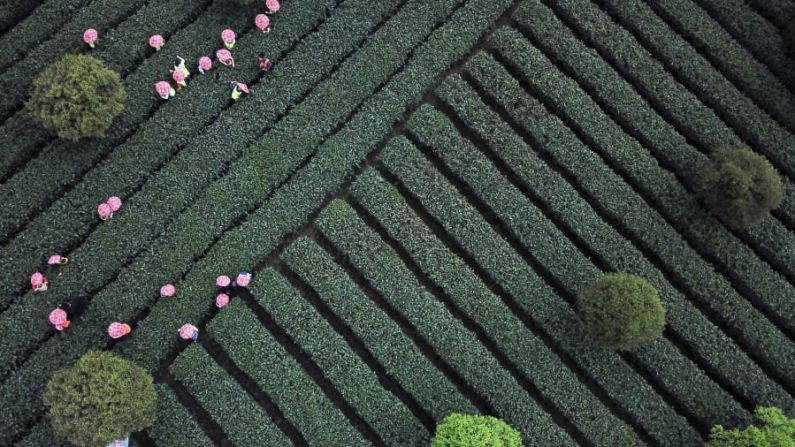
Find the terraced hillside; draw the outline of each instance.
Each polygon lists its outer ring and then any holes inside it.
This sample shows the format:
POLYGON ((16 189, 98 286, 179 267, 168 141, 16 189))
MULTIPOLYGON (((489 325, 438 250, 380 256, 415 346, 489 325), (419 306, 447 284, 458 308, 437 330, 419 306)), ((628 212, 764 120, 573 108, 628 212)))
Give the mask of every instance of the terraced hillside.
POLYGON ((12 0, 0 10, 0 279, 0 445, 41 446, 64 444, 53 433, 40 396, 54 370, 71 364, 89 349, 108 349, 134 361, 154 374, 160 396, 156 425, 132 438, 140 446, 264 445, 283 446, 427 445, 438 421, 453 411, 496 415, 520 430, 527 446, 693 446, 702 444, 712 425, 746 426, 757 405, 775 406, 795 415, 795 76, 795 62, 785 55, 779 33, 795 13, 794 0, 285 0, 269 34, 256 33, 250 11, 223 0, 12 0), (129 97, 106 138, 73 143, 52 138, 23 108, 35 75, 61 55, 89 51, 121 74, 129 97), (748 231, 731 230, 706 212, 695 196, 694 171, 714 148, 744 144, 767 157, 784 178, 785 202, 763 224, 748 231), (578 291, 607 270, 643 275, 660 293, 668 319, 664 337, 632 353, 602 350, 585 334, 573 310, 578 291), (237 30, 236 65, 198 76, 172 100, 162 102, 152 90, 177 55, 193 61, 216 50, 223 27, 237 30), (243 270, 255 274, 251 289, 220 310, 214 305, 215 275, 243 270), (49 310, 75 294, 90 297, 88 310, 69 330, 58 334, 46 320, 49 310), (71 258, 45 294, 33 294, 26 283, 45 255, 56 252, 71 258), (110 195, 119 195, 126 204, 110 221, 99 221, 95 206, 110 195), (130 337, 111 342, 105 331, 109 321, 141 321, 130 337), (250 84, 251 94, 233 103, 221 83, 228 77, 250 84), (198 344, 181 342, 175 331, 187 320, 200 327, 198 344), (101 44, 92 51, 79 38, 88 26, 100 30, 101 44), (255 55, 266 49, 275 66, 265 77, 259 73, 255 55), (154 31, 166 37, 167 45, 157 53, 145 43, 154 31), (176 298, 160 298, 158 288, 169 281, 177 286, 176 298))

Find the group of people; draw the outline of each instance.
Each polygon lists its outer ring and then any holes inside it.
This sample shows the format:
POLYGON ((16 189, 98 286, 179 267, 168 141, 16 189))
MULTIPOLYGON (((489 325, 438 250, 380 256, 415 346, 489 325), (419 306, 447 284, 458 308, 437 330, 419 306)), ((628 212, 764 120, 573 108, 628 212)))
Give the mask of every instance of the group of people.
MULTIPOLYGON (((178 56, 174 63, 174 67, 170 72, 176 88, 166 81, 160 81, 155 84, 155 90, 162 99, 167 100, 175 96, 178 90, 186 87, 191 73, 185 65, 185 59, 178 56)), ((217 60, 222 65, 234 67, 235 61, 232 52, 236 42, 236 33, 230 29, 224 29, 220 35, 225 48, 218 49, 215 54, 217 60)), ((266 0, 265 4, 267 9, 266 13, 255 16, 255 26, 260 33, 269 33, 271 29, 269 15, 281 10, 279 0, 266 0)), ((232 100, 236 101, 244 94, 250 94, 249 85, 236 81, 230 81, 228 86, 232 100)), ((257 57, 259 67, 262 74, 267 73, 273 65, 266 53, 260 52, 257 57)), ((204 74, 212 68, 212 59, 206 55, 199 58, 197 68, 200 73, 204 74)), ((150 38, 150 43, 158 52, 164 41, 161 35, 155 35, 150 38)))
MULTIPOLYGON (((57 332, 62 332, 71 327, 73 321, 81 316, 87 306, 87 299, 81 295, 61 304, 50 312, 49 321, 57 332)), ((231 298, 239 290, 248 288, 253 276, 247 272, 240 272, 233 281, 228 275, 221 275, 217 277, 215 282, 217 290, 215 300, 216 307, 222 308, 229 304, 231 298)), ((124 322, 114 321, 108 325, 107 330, 108 336, 115 341, 131 333, 137 326, 137 321, 124 322)), ((66 264, 69 259, 56 254, 49 257, 47 261, 47 267, 43 269, 52 275, 61 275, 54 270, 66 264)), ((48 280, 42 272, 35 272, 31 277, 31 284, 34 292, 44 292, 48 290, 48 280)), ((197 327, 190 323, 186 323, 178 329, 178 334, 182 339, 196 341, 200 332, 197 327)), ((160 289, 160 298, 169 298, 176 296, 176 287, 172 284, 165 284, 160 289)))

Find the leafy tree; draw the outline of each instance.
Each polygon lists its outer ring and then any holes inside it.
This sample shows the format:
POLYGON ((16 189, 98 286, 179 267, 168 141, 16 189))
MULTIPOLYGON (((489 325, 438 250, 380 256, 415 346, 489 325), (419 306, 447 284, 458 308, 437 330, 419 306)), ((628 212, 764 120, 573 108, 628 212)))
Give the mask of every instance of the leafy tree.
POLYGON ((48 384, 44 397, 55 431, 78 446, 95 447, 104 445, 114 440, 124 438, 129 433, 141 430, 153 424, 156 405, 156 393, 151 376, 142 368, 127 360, 107 352, 91 351, 84 355, 71 367, 56 372, 48 384))
POLYGON ((746 148, 724 149, 715 151, 708 162, 702 168, 698 184, 698 189, 708 209, 730 227, 737 229, 747 229, 765 218, 769 212, 779 206, 783 198, 784 191, 781 178, 766 158, 746 148))
POLYGON ((784 415, 780 409, 771 407, 758 407, 755 411, 755 416, 760 426, 750 426, 743 430, 738 429, 726 430, 720 425, 714 426, 711 430, 708 443, 704 447, 795 447, 795 419, 791 419, 784 415))
POLYGON ((453 413, 446 417, 437 427, 430 447, 522 447, 522 441, 519 432, 500 419, 490 416, 469 415, 453 413))
POLYGON ((49 130, 61 138, 73 141, 88 137, 104 137, 114 118, 123 111, 126 93, 118 73, 104 66, 100 60, 86 55, 67 55, 44 70, 33 82, 33 93, 27 104, 33 115, 49 130))
POLYGON ((578 306, 579 315, 588 331, 599 344, 612 349, 631 350, 660 336, 665 326, 665 313, 656 290, 644 278, 624 273, 606 274, 581 291, 578 306))

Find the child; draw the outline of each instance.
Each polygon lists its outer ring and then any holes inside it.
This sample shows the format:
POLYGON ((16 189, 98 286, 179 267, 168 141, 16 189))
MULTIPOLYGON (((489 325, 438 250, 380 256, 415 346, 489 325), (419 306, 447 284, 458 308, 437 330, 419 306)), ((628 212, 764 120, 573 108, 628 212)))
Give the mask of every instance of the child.
POLYGON ((259 53, 258 58, 259 66, 262 73, 263 74, 267 73, 270 69, 272 67, 272 63, 268 57, 267 57, 266 53, 262 52, 263 53, 259 53))

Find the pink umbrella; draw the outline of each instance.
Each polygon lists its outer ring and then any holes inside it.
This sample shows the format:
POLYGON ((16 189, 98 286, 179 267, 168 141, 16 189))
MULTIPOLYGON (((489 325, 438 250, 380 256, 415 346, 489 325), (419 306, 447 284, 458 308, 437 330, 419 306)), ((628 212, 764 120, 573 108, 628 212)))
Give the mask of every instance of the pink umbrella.
POLYGON ((234 44, 236 40, 236 35, 234 31, 230 29, 224 29, 221 34, 221 38, 224 43, 227 47, 231 49, 234 44))
POLYGON ((83 38, 84 42, 90 46, 91 48, 95 48, 95 44, 98 39, 98 33, 95 29, 91 28, 84 30, 83 38))
POLYGON ((120 198, 116 196, 111 196, 107 201, 106 203, 110 206, 112 212, 116 212, 117 211, 121 208, 122 202, 120 198))
POLYGON ((109 336, 113 339, 118 339, 131 332, 131 327, 127 324, 116 322, 112 322, 108 327, 107 331, 109 336))
POLYGON ((174 81, 179 83, 185 80, 185 76, 183 72, 180 70, 174 70, 172 73, 172 77, 174 81))
POLYGON ((216 51, 216 58, 222 63, 226 65, 230 64, 234 66, 234 63, 231 52, 226 49, 220 49, 216 51))
POLYGON ((270 13, 275 13, 279 11, 280 9, 280 2, 277 0, 267 0, 265 1, 266 7, 270 13))
POLYGON ((161 297, 172 297, 176 294, 176 289, 174 285, 170 284, 166 284, 161 287, 160 292, 161 297))
POLYGON ((206 71, 210 70, 212 66, 212 61, 209 57, 205 56, 203 56, 199 59, 198 64, 199 70, 202 74, 206 71))
POLYGON ((31 275, 30 280, 31 286, 35 288, 36 287, 40 286, 46 282, 46 279, 43 274, 39 272, 36 272, 31 275))
POLYGON ((68 259, 57 254, 56 254, 49 256, 48 261, 47 260, 48 265, 63 265, 67 263, 68 259))
POLYGON ((198 330, 196 327, 188 323, 186 323, 180 327, 179 332, 180 337, 185 340, 193 339, 194 335, 198 330))
POLYGON ((242 92, 248 94, 250 93, 249 88, 246 84, 238 82, 236 82, 237 88, 242 92))
POLYGON ((160 81, 155 84, 155 86, 156 92, 162 97, 166 97, 170 94, 171 87, 169 83, 165 81, 160 81))
POLYGON ((107 203, 103 203, 99 205, 97 209, 99 216, 102 220, 106 220, 110 218, 112 215, 112 210, 111 206, 107 203))
POLYGON ((246 287, 249 285, 251 278, 251 274, 246 272, 242 272, 237 276, 236 280, 236 284, 241 287, 246 287))
POLYGON ((227 276, 225 275, 221 275, 216 278, 216 285, 219 287, 228 287, 231 283, 231 279, 227 276))
POLYGON ((63 309, 57 308, 53 309, 49 315, 49 322, 57 327, 58 326, 62 326, 67 320, 67 313, 63 309))
POLYGON ((222 308, 226 306, 229 303, 230 299, 228 295, 223 293, 217 295, 216 300, 216 305, 218 308, 222 308))
POLYGON ((154 48, 158 52, 163 45, 164 45, 165 41, 162 35, 157 34, 153 34, 149 39, 149 45, 154 48))
POLYGON ((259 32, 263 32, 270 31, 270 21, 269 17, 265 14, 259 14, 255 16, 255 24, 259 32))

